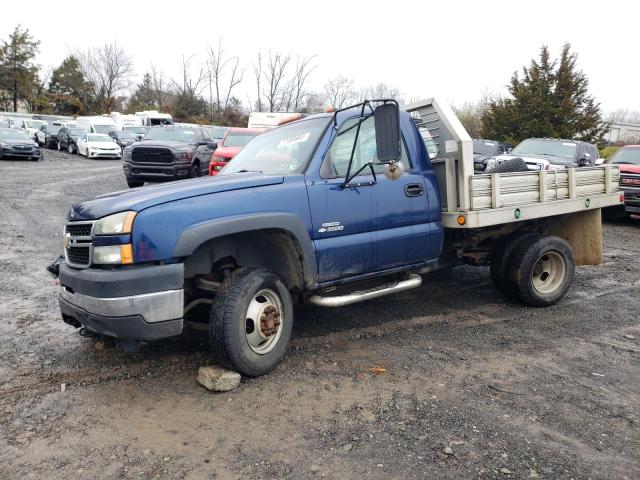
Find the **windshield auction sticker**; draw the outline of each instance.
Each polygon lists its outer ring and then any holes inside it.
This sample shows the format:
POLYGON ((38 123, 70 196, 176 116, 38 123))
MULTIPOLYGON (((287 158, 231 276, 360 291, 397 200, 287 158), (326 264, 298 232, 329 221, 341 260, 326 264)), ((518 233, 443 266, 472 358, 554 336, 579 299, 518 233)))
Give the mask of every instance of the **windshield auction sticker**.
POLYGON ((277 148, 279 148, 299 143, 303 143, 307 141, 310 135, 310 132, 302 132, 304 133, 299 133, 291 136, 287 138, 283 139, 278 143, 277 148))

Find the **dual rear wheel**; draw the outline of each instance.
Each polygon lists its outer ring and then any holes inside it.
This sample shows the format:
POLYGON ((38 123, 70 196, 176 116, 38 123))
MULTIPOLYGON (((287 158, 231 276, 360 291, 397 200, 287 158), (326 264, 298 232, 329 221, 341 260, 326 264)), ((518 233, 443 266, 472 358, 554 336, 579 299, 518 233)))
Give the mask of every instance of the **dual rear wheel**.
POLYGON ((534 233, 521 233, 505 237, 495 248, 491 260, 491 277, 497 289, 509 297, 519 300, 528 305, 538 307, 552 305, 561 299, 567 292, 572 282, 575 270, 575 256, 569 244, 564 240, 558 237, 534 233))

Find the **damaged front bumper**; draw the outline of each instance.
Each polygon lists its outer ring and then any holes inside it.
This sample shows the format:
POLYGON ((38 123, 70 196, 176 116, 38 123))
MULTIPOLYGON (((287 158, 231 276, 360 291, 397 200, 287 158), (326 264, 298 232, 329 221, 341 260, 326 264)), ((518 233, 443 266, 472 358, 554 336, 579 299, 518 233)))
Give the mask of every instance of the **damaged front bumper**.
POLYGON ((59 265, 60 295, 60 308, 64 322, 77 327, 82 326, 97 334, 121 339, 138 340, 151 340, 179 335, 183 328, 184 295, 183 286, 183 264, 145 266, 123 269, 74 269, 63 263, 59 265))

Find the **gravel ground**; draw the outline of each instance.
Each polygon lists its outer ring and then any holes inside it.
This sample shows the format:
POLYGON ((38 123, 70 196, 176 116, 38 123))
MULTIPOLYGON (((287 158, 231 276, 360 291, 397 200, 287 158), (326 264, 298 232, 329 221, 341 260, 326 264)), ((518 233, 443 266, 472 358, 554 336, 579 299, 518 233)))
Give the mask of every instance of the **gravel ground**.
POLYGON ((119 161, 95 161, 52 151, 39 163, 1 161, 0 170, 0 479, 65 478, 277 479, 348 478, 397 479, 452 478, 640 479, 640 326, 638 316, 640 310, 639 219, 605 224, 605 262, 599 267, 579 268, 573 288, 562 302, 547 309, 532 309, 508 302, 493 289, 486 268, 458 268, 425 276, 423 287, 402 294, 335 310, 308 308, 298 314, 291 348, 282 365, 271 374, 258 379, 244 379, 238 390, 214 395, 196 384, 197 368, 211 362, 207 348, 182 338, 145 345, 138 353, 126 355, 81 335, 60 320, 55 285, 43 268, 61 252, 61 230, 69 204, 94 195, 126 188, 119 161))

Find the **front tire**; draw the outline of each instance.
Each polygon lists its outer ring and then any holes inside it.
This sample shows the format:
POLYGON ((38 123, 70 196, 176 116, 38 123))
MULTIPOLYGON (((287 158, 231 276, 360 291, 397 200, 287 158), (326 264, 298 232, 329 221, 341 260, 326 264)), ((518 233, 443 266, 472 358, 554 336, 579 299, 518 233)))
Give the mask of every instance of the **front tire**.
POLYGON ((286 352, 293 328, 293 306, 290 293, 279 277, 271 271, 262 267, 244 267, 233 272, 223 283, 211 307, 209 331, 210 343, 218 362, 246 376, 256 377, 267 373, 276 367, 286 352))
POLYGON ((67 150, 69 154, 73 154, 75 153, 74 148, 72 143, 69 143, 67 149, 67 150))
POLYGON ((193 165, 190 171, 190 178, 197 178, 201 176, 200 165, 197 163, 193 165))
POLYGON ((519 300, 528 305, 536 307, 548 306, 556 303, 566 294, 573 280, 575 269, 575 257, 571 246, 563 239, 553 236, 536 236, 526 238, 518 244, 509 262, 509 277, 515 294, 519 300))
POLYGON ((127 184, 129 188, 135 188, 142 187, 144 183, 145 182, 139 181, 127 180, 127 184))
POLYGON ((57 149, 58 151, 62 151, 62 147, 60 142, 58 140, 57 145, 57 149))

